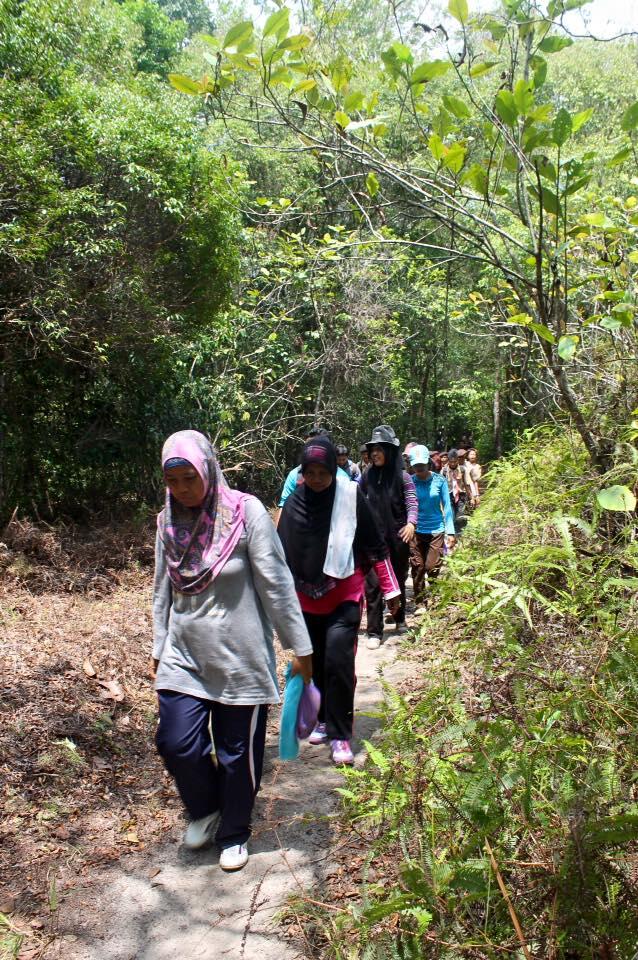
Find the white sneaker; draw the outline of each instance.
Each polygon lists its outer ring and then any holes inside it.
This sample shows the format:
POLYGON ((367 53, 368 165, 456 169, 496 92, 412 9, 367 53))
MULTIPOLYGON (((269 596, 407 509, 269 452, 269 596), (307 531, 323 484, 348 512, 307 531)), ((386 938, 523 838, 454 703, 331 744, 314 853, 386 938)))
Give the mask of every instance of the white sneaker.
POLYGON ((381 645, 381 638, 377 635, 369 635, 366 640, 366 647, 371 650, 378 649, 381 645))
POLYGON ((225 848, 221 851, 219 863, 221 868, 226 871, 234 871, 239 870, 245 866, 248 860, 248 856, 247 845, 245 843, 235 845, 225 848))
POLYGON ((218 811, 212 814, 189 823, 184 835, 183 842, 185 847, 192 850, 198 849, 202 847, 210 841, 219 821, 220 815, 218 811))
POLYGON ((319 745, 325 743, 327 740, 326 723, 317 723, 313 731, 308 738, 308 742, 313 745, 319 745))

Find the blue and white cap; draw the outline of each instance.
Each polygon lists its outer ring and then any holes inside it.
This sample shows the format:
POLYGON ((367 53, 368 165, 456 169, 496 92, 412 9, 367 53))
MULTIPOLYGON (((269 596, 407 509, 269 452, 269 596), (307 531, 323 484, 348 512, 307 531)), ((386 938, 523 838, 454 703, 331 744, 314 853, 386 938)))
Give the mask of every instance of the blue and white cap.
POLYGON ((430 452, 426 445, 414 445, 409 452, 409 457, 411 465, 414 466, 421 464, 428 465, 430 458, 430 452))

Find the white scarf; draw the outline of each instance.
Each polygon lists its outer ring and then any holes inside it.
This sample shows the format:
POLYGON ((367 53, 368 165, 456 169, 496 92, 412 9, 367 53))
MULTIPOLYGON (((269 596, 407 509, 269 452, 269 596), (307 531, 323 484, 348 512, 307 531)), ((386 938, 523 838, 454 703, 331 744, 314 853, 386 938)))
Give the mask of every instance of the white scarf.
POLYGON ((323 570, 324 574, 335 579, 345 579, 353 574, 355 567, 354 562, 353 543, 356 531, 357 521, 357 483, 343 477, 337 476, 336 481, 336 488, 331 517, 329 537, 323 570))

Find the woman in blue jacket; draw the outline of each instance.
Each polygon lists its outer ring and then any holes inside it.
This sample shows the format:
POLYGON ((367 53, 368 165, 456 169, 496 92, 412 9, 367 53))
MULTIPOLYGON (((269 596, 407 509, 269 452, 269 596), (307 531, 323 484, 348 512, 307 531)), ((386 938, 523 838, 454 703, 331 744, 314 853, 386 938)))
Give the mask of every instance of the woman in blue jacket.
POLYGON ((446 535, 448 548, 453 548, 456 542, 454 522, 454 518, 447 481, 439 474, 432 471, 432 465, 428 448, 423 445, 417 445, 410 450, 409 454, 414 473, 412 478, 415 484, 418 502, 418 514, 415 534, 411 551, 411 563, 415 601, 422 601, 427 577, 432 580, 438 576, 443 560, 446 535))

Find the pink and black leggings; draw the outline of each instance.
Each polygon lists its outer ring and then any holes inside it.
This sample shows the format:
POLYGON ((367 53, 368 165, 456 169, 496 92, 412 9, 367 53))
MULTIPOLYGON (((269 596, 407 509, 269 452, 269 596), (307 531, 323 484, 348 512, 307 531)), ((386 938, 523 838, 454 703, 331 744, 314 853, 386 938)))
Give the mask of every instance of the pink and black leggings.
POLYGON ((361 604, 353 601, 348 601, 339 605, 332 612, 324 614, 303 613, 313 647, 313 679, 321 694, 321 704, 318 721, 325 722, 328 739, 348 740, 352 737, 354 698, 356 684, 355 661, 358 631, 361 618, 361 604))

